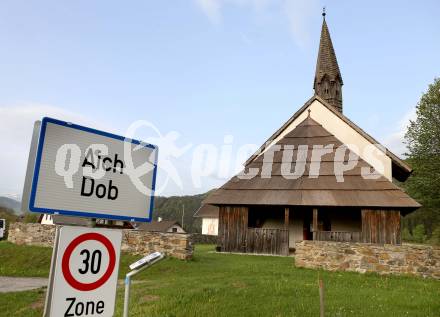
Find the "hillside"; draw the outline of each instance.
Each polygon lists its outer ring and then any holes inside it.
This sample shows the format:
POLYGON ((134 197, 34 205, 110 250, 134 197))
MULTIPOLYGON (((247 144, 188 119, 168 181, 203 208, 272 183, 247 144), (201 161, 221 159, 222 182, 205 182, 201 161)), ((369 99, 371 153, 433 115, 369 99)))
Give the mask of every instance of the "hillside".
POLYGON ((7 223, 14 222, 15 222, 18 220, 18 216, 14 214, 13 210, 7 208, 1 207, 0 208, 0 219, 6 219, 7 223))
POLYGON ((2 207, 8 209, 13 210, 16 215, 20 215, 21 213, 21 204, 20 202, 8 197, 0 196, 0 207, 2 207))
POLYGON ((201 203, 208 193, 203 194, 190 196, 179 196, 163 197, 159 196, 155 198, 155 206, 153 214, 153 219, 157 220, 158 217, 162 217, 165 220, 174 220, 180 223, 182 222, 182 217, 183 205, 185 210, 184 221, 184 229, 188 232, 201 232, 201 220, 193 217, 196 210, 200 207, 201 203))

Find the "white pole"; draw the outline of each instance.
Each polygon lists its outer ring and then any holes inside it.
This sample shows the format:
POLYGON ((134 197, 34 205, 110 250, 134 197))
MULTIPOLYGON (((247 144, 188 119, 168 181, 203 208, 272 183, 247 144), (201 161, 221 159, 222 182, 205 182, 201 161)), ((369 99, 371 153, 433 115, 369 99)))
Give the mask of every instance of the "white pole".
POLYGON ((124 302, 124 306, 123 317, 128 317, 129 301, 130 292, 131 280, 131 275, 130 277, 127 273, 125 280, 125 291, 124 302))
POLYGON ((129 307, 130 295, 131 277, 132 277, 137 274, 151 266, 164 258, 166 256, 162 253, 159 257, 153 260, 142 267, 138 269, 133 270, 126 274, 125 283, 124 307, 123 313, 123 317, 128 317, 129 315, 129 307))
POLYGON ((55 234, 54 243, 51 261, 48 285, 47 289, 46 294, 45 304, 43 314, 44 317, 50 316, 50 312, 52 301, 52 294, 54 278, 55 268, 58 249, 59 240, 60 232, 60 226, 56 226, 55 234))

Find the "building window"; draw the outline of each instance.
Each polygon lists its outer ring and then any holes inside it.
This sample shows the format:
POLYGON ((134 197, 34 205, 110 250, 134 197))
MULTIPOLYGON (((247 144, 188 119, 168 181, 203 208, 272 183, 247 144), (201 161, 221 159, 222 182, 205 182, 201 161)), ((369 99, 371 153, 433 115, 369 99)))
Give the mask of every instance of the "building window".
POLYGON ((172 230, 173 233, 177 233, 177 228, 175 227, 173 227, 172 230))

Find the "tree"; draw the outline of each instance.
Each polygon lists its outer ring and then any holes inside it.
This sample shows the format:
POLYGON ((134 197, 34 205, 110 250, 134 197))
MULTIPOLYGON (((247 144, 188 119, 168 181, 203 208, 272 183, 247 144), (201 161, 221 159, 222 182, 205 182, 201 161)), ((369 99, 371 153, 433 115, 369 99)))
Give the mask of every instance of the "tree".
POLYGON ((416 108, 416 119, 410 121, 405 137, 408 151, 408 161, 413 168, 413 172, 411 176, 404 185, 409 194, 421 203, 423 207, 421 210, 408 217, 406 224, 410 224, 412 228, 418 223, 423 223, 430 236, 435 227, 440 226, 440 78, 437 78, 429 87, 426 93, 423 94, 416 108))
POLYGON ((422 243, 426 241, 425 229, 423 224, 420 224, 416 226, 413 231, 413 241, 417 243, 422 243))
POLYGON ((430 244, 436 245, 440 245, 440 226, 438 226, 432 233, 431 237, 429 241, 430 244))
POLYGON ((413 241, 413 238, 408 228, 404 228, 402 231, 402 240, 408 242, 409 242, 413 241))

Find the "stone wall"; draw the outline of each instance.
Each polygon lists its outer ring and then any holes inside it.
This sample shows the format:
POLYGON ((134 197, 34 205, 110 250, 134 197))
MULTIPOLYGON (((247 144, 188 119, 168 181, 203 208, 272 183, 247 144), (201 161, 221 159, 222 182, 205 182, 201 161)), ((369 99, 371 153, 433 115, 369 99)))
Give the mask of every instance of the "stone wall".
POLYGON ((192 234, 191 235, 191 240, 193 244, 213 244, 217 245, 218 241, 218 236, 214 235, 207 235, 199 233, 194 233, 192 234))
POLYGON ((33 223, 23 223, 17 222, 15 223, 11 223, 9 228, 8 241, 15 244, 22 245, 30 245, 37 246, 52 247, 54 239, 55 233, 55 226, 44 225, 33 223))
POLYGON ((369 272, 376 272, 380 274, 407 274, 424 277, 428 277, 440 279, 440 247, 436 247, 425 245, 414 245, 410 244, 396 245, 379 245, 359 243, 325 242, 323 241, 304 241, 296 244, 295 263, 296 267, 317 268, 332 271, 353 271, 362 273, 369 272))
MULTIPOLYGON (((191 259, 193 252, 191 240, 191 235, 186 234, 150 232, 144 231, 128 230, 123 229, 123 233, 121 250, 134 254, 145 255, 149 253, 157 251, 165 253, 169 256, 184 260, 191 259)), ((30 224, 22 223, 12 223, 9 230, 8 241, 13 243, 18 244, 52 247, 55 233, 55 226, 51 225, 43 225, 34 223, 30 224)))
POLYGON ((142 255, 157 251, 162 252, 170 256, 183 260, 187 260, 192 258, 193 251, 190 234, 169 233, 153 232, 134 230, 123 230, 122 251, 142 255))

